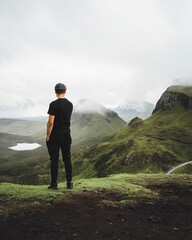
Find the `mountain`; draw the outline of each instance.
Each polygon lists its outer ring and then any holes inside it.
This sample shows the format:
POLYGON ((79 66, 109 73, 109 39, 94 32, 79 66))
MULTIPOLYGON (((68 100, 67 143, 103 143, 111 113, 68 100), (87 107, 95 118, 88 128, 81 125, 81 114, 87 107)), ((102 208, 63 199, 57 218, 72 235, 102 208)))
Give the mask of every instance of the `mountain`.
MULTIPOLYGON (((19 119, 0 119, 0 181, 11 181, 16 183, 37 184, 49 183, 49 171, 50 173, 49 165, 50 163, 48 154, 45 143, 46 124, 47 118, 38 119, 23 120, 19 119), (17 144, 18 143, 40 143, 41 147, 32 151, 14 151, 7 148, 17 144)), ((71 122, 71 128, 73 143, 72 147, 73 153, 76 149, 80 149, 85 146, 86 147, 91 146, 105 139, 107 139, 122 129, 126 127, 127 124, 114 112, 106 108, 91 100, 84 99, 78 102, 74 109, 71 122)), ((63 168, 59 168, 61 172, 60 177, 64 176, 63 168)))
POLYGON ((151 103, 144 101, 140 101, 128 100, 128 99, 126 100, 116 107, 112 108, 115 112, 117 112, 119 116, 123 119, 128 122, 135 117, 139 117, 143 119, 144 119, 150 116, 151 115, 153 110, 155 106, 151 103))
MULTIPOLYGON (((92 145, 100 141, 113 135, 120 130, 126 126, 126 122, 119 117, 115 112, 106 108, 94 101, 89 99, 81 99, 74 108, 71 121, 71 130, 73 142, 73 149, 76 149, 80 147, 92 145)), ((33 136, 34 141, 40 143, 40 144, 44 143, 45 139, 46 127, 47 117, 39 117, 41 118, 20 119, 0 119, 0 133, 5 133, 12 134, 20 136, 33 136)))
MULTIPOLYGON (((152 116, 144 120, 137 117, 131 120, 126 129, 124 129, 108 140, 101 143, 83 152, 79 158, 74 155, 73 157, 75 173, 80 175, 82 177, 90 177, 95 176, 100 177, 115 173, 120 173, 124 172, 129 173, 134 173, 141 172, 145 173, 166 172, 173 166, 185 162, 192 161, 192 126, 191 122, 192 116, 192 87, 172 86, 165 91, 157 103, 152 115, 152 116)), ((188 165, 185 169, 185 172, 192 172, 192 166, 188 165)))
POLYGON ((157 103, 155 108, 153 111, 153 113, 158 112, 156 111, 162 110, 162 111, 170 108, 175 104, 179 104, 185 108, 185 109, 189 109, 192 108, 192 87, 176 86, 172 86, 168 88, 166 92, 163 93, 161 97, 157 103))
POLYGON ((126 127, 126 122, 119 117, 117 113, 111 110, 106 108, 98 103, 92 100, 88 99, 81 99, 74 108, 72 116, 71 125, 72 134, 73 142, 73 146, 76 147, 80 145, 83 146, 89 146, 94 144, 103 139, 110 137, 119 131, 126 127))

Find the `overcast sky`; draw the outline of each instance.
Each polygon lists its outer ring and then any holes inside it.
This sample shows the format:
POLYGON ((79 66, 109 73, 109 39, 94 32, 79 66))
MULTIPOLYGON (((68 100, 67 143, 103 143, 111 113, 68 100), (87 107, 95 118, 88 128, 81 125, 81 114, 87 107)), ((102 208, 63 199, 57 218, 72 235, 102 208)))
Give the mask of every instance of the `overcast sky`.
POLYGON ((0 117, 13 117, 46 115, 49 102, 55 99, 54 89, 55 83, 64 82, 68 88, 66 97, 75 104, 79 99, 86 98, 94 99, 105 106, 112 106, 120 103, 125 99, 132 99, 145 100, 155 104, 161 95, 172 83, 176 79, 184 79, 190 84, 192 77, 192 33, 191 29, 192 17, 192 0, 186 0, 52 0, 0 0, 0 117))

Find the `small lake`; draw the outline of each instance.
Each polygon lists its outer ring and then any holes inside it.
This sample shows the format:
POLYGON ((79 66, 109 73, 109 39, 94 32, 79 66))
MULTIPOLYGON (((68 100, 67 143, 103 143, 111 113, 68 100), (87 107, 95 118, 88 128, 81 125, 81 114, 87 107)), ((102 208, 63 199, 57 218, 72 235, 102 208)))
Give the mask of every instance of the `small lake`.
POLYGON ((40 144, 36 143, 17 143, 17 145, 12 147, 7 147, 10 149, 18 151, 31 150, 33 150, 41 146, 40 144))

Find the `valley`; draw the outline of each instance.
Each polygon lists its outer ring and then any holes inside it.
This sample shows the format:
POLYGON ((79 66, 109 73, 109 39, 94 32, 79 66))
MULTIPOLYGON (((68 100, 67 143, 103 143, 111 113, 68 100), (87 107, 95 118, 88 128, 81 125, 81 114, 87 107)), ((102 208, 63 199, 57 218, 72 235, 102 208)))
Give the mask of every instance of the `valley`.
POLYGON ((65 174, 60 160, 59 185, 59 190, 51 190, 47 189, 50 177, 50 164, 45 143, 46 118, 25 120, 0 119, 0 227, 1 235, 5 240, 44 239, 69 239, 86 240, 103 239, 107 240, 116 239, 126 240, 161 239, 188 240, 192 238, 191 215, 192 164, 184 164, 192 161, 192 129, 191 125, 192 111, 191 88, 176 87, 169 88, 160 98, 151 116, 146 119, 142 119, 136 116, 128 123, 119 117, 117 113, 87 100, 81 101, 79 106, 73 110, 71 129, 73 138, 72 157, 74 183, 75 189, 67 190, 64 182, 65 174), (16 151, 9 148, 19 143, 33 143, 35 142, 42 146, 30 151, 16 151), (183 165, 169 175, 165 174, 168 170, 177 165, 183 165))
MULTIPOLYGON (((170 87, 162 96, 158 102, 151 116, 144 120, 137 117, 134 118, 128 123, 119 117, 117 113, 106 108, 91 100, 85 99, 81 100, 74 108, 71 123, 71 129, 73 142, 72 147, 72 156, 74 179, 82 178, 103 177, 117 173, 165 173, 175 166, 192 160, 192 133, 191 120, 192 116, 191 99, 191 87, 170 87)), ((49 180, 49 162, 47 151, 45 144, 45 135, 47 118, 39 118, 41 119, 27 120, 0 119, 0 176, 0 182, 4 181, 27 184, 48 184, 49 180), (30 143, 37 143, 42 146, 32 151, 16 152, 7 148, 23 142, 30 143)), ((186 165, 173 173, 192 173, 192 165, 186 165)), ((65 174, 61 166, 59 176, 60 181, 65 178, 65 174)), ((62 167, 62 160, 60 163, 62 167)))

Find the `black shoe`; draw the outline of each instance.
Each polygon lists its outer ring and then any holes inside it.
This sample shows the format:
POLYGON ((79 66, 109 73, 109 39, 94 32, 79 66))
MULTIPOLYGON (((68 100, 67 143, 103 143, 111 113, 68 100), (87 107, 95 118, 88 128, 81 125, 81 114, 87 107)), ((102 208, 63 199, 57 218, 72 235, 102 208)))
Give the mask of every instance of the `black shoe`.
POLYGON ((58 190, 58 188, 57 184, 55 184, 51 183, 48 187, 48 189, 53 189, 58 190))
POLYGON ((67 189, 73 189, 73 182, 67 182, 67 189))

